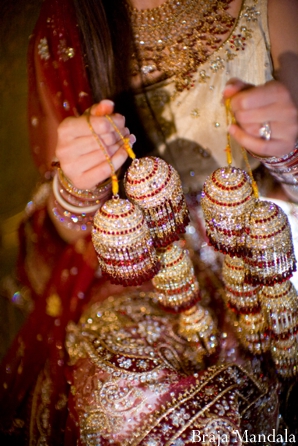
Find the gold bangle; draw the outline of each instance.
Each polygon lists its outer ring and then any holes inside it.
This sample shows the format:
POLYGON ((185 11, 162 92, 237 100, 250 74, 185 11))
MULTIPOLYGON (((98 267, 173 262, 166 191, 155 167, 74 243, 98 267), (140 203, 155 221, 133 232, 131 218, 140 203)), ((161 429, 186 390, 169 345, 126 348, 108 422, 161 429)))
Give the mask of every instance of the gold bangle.
POLYGON ((66 177, 61 168, 57 168, 58 173, 59 181, 62 187, 70 194, 77 198, 89 201, 94 201, 99 200, 108 193, 111 189, 111 178, 109 178, 103 182, 98 184, 92 189, 79 189, 75 187, 67 177, 66 177))

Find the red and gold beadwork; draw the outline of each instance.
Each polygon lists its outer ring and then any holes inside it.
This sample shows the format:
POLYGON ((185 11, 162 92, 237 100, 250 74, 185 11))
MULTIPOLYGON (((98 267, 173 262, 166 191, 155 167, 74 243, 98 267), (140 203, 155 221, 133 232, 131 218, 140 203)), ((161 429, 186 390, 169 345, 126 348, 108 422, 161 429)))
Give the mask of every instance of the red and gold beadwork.
POLYGON ((175 244, 173 244, 168 247, 158 252, 161 268, 157 275, 151 280, 155 288, 157 297, 161 306, 168 311, 179 313, 190 308, 200 299, 199 292, 199 285, 194 273, 194 268, 187 252, 175 244))
POLYGON ((296 260, 294 254, 291 230, 287 217, 281 208, 274 203, 267 201, 257 201, 253 211, 250 217, 249 230, 246 237, 246 254, 244 258, 246 265, 246 281, 252 284, 274 285, 290 278, 296 269, 296 260))
POLYGON ((189 222, 188 210, 184 198, 180 179, 178 174, 174 168, 163 160, 156 157, 147 157, 134 160, 126 173, 124 181, 126 194, 129 199, 143 210, 155 247, 164 247, 179 239, 179 234, 184 233, 186 227, 189 222))
POLYGON ((283 377, 288 378, 296 375, 298 370, 298 345, 297 341, 298 329, 298 299, 296 290, 291 281, 288 280, 282 283, 278 283, 273 286, 267 287, 263 287, 260 294, 260 299, 264 310, 267 314, 271 335, 271 353, 278 373, 283 377))
POLYGON ((260 290, 260 286, 251 285, 245 282, 245 265, 243 259, 226 255, 224 259, 222 273, 225 286, 225 297, 227 306, 237 314, 248 314, 258 312, 260 307, 258 295, 260 290))
POLYGON ((206 180, 203 188, 201 204, 205 219, 207 235, 210 242, 216 250, 223 252, 225 254, 238 255, 242 255, 245 248, 245 237, 247 229, 249 225, 249 217, 255 204, 255 200, 250 177, 245 171, 234 167, 224 167, 218 169, 211 174, 206 180))
POLYGON ((109 277, 112 283, 126 285, 138 285, 150 279, 158 272, 159 264, 147 224, 141 210, 128 200, 113 198, 105 203, 97 212, 94 218, 94 226, 92 234, 92 238, 102 272, 109 277))
POLYGON ((207 309, 202 307, 200 304, 196 304, 188 310, 180 314, 178 332, 183 337, 195 348, 199 362, 206 354, 212 355, 215 352, 218 346, 217 331, 214 321, 207 309))
POLYGON ((257 312, 246 314, 240 314, 239 319, 238 334, 240 338, 242 343, 248 350, 254 354, 260 354, 265 352, 270 349, 270 336, 267 321, 260 306, 257 312))

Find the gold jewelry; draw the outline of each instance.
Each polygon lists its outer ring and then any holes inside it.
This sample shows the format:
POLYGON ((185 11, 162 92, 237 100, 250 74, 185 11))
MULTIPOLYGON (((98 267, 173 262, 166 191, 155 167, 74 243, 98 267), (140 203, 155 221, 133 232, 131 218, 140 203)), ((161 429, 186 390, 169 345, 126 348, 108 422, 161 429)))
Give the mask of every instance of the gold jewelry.
MULTIPOLYGON (((227 141, 226 150, 227 167, 217 169, 205 181, 203 188, 201 204, 204 215, 206 226, 206 231, 210 244, 217 250, 223 253, 233 256, 241 256, 245 254, 245 239, 249 224, 249 217, 255 205, 256 198, 258 197, 256 186, 252 175, 248 175, 245 171, 232 166, 232 156, 230 140, 230 135, 227 131, 227 141)), ((226 108, 227 126, 234 121, 230 105, 230 98, 226 102, 226 108)))
POLYGON ((134 160, 125 175, 124 182, 126 194, 131 201, 141 207, 143 211, 153 239, 155 247, 165 247, 174 241, 179 239, 179 234, 184 233, 185 229, 189 222, 189 216, 183 193, 180 179, 178 174, 174 168, 163 160, 156 157, 147 157, 134 160))
POLYGON ((225 298, 227 307, 235 313, 237 322, 237 332, 241 342, 248 350, 255 354, 259 354, 267 351, 270 347, 270 338, 268 330, 266 318, 260 304, 259 294, 261 287, 248 284, 245 280, 245 274, 246 268, 243 259, 226 255, 224 260, 223 267, 223 280, 225 284, 225 298))
POLYGON ((226 33, 230 32, 236 20, 226 11, 229 0, 224 0, 220 2, 216 0, 167 0, 160 6, 152 9, 138 10, 127 4, 131 20, 135 44, 135 51, 132 56, 132 77, 141 73, 144 81, 150 80, 150 76, 155 73, 160 74, 163 79, 174 77, 177 92, 189 87, 193 84, 192 75, 197 69, 221 43, 226 33))
POLYGON ((160 304, 166 311, 175 312, 180 312, 188 309, 194 305, 200 298, 199 291, 199 285, 194 273, 194 268, 187 252, 175 244, 173 244, 168 247, 158 252, 158 255, 161 266, 160 270, 152 280, 152 282, 155 288, 157 298, 160 304))
POLYGON ((98 184, 92 189, 79 189, 75 187, 72 183, 65 175, 60 167, 57 169, 59 181, 62 187, 70 194, 80 200, 84 201, 88 201, 101 202, 103 197, 105 197, 111 193, 111 178, 109 178, 103 182, 98 184))
MULTIPOLYGON (((296 267, 291 231, 287 216, 276 204, 260 200, 257 187, 249 164, 246 151, 242 148, 243 156, 247 166, 248 174, 232 167, 232 162, 229 133, 227 139, 227 159, 228 167, 216 170, 205 182, 202 199, 202 207, 206 221, 207 235, 215 248, 227 254, 223 266, 223 276, 226 292, 225 302, 236 314, 237 332, 242 343, 251 353, 258 354, 270 350, 278 373, 284 377, 295 376, 298 371, 297 347, 298 315, 297 294, 289 280, 296 267), (233 173, 237 179, 233 184, 233 173), (240 181, 241 174, 245 180, 240 181)), ((226 101, 227 123, 235 121, 230 108, 230 101, 226 101)))
POLYGON ((260 354, 265 352, 270 349, 270 337, 268 327, 268 323, 261 308, 259 308, 256 312, 248 314, 240 314, 239 319, 238 334, 242 343, 248 350, 254 354, 260 354))
POLYGON ((239 256, 243 255, 245 248, 245 239, 249 224, 249 217, 255 205, 255 199, 251 182, 248 174, 244 170, 229 166, 227 167, 219 168, 208 177, 205 182, 203 188, 201 204, 205 219, 207 235, 211 245, 217 250, 225 254, 235 255, 239 256))
POLYGON ((294 286, 291 281, 288 280, 282 283, 278 283, 273 286, 267 287, 263 287, 260 293, 260 299, 264 310, 267 314, 271 333, 271 352, 277 371, 282 377, 287 378, 294 376, 298 374, 298 346, 297 342, 298 320, 298 302, 297 293, 294 286))
POLYGON ((276 283, 280 283, 291 277, 296 268, 296 261, 294 251, 290 225, 287 216, 280 207, 271 202, 258 200, 250 216, 249 230, 246 236, 246 253, 244 260, 246 267, 246 281, 251 284, 273 285, 276 283))
POLYGON ((105 156, 106 160, 110 167, 111 171, 112 191, 113 195, 117 195, 119 190, 118 181, 118 179, 112 162, 106 148, 101 140, 93 128, 93 127, 90 120, 90 109, 89 111, 86 115, 87 122, 90 130, 92 134, 96 140, 98 144, 105 156))
POLYGON ((243 259, 226 255, 224 259, 222 271, 223 280, 225 285, 225 298, 227 307, 238 315, 243 314, 249 314, 259 310, 260 306, 258 293, 260 292, 260 286, 254 286, 245 282, 245 265, 243 259))
POLYGON ((188 341, 193 347, 196 352, 198 362, 202 361, 202 356, 214 354, 218 346, 217 335, 217 330, 213 320, 208 310, 204 308, 200 305, 196 304, 188 310, 183 312, 180 316, 179 321, 179 326, 178 331, 181 336, 188 340, 188 341))
POLYGON ((83 206, 76 206, 69 203, 62 197, 59 188, 59 184, 57 175, 55 175, 53 181, 52 186, 53 194, 56 200, 62 208, 69 212, 77 214, 93 214, 97 211, 100 206, 100 203, 95 205, 87 206, 81 207, 83 206))
POLYGON ((118 195, 119 186, 118 181, 113 164, 103 143, 92 127, 90 120, 90 115, 87 115, 87 120, 89 127, 99 146, 103 152, 110 166, 112 174, 112 184, 113 198, 105 203, 96 213, 94 219, 94 225, 92 233, 92 239, 94 247, 97 253, 99 263, 104 275, 108 277, 112 283, 121 284, 125 286, 134 285, 139 285, 145 281, 149 280, 156 274, 159 269, 159 265, 157 257, 146 221, 140 208, 139 208, 128 200, 120 199, 118 195))
POLYGON ((261 138, 267 141, 270 141, 272 133, 271 127, 269 123, 270 122, 265 122, 260 126, 259 133, 260 138, 261 138))
POLYGON ((155 247, 164 247, 179 239, 179 234, 184 233, 185 229, 189 222, 189 215, 183 193, 181 182, 178 174, 174 168, 163 160, 156 157, 147 157, 136 159, 128 139, 123 136, 111 118, 106 116, 123 142, 124 147, 128 154, 133 160, 125 175, 124 184, 126 194, 130 201, 139 206, 142 210, 145 216, 155 247))
POLYGON ((109 278, 112 283, 121 284, 125 286, 134 285, 139 285, 145 281, 149 280, 159 271, 159 262, 153 244, 150 233, 141 209, 136 206, 128 200, 121 199, 117 197, 106 202, 96 213, 94 219, 94 228, 92 234, 92 239, 98 258, 99 264, 104 274, 109 278))

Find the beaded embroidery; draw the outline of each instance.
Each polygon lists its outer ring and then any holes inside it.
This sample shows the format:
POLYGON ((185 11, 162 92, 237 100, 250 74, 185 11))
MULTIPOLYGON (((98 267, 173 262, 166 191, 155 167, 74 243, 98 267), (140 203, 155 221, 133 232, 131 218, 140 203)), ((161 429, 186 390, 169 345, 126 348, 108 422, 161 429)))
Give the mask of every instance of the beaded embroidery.
MULTIPOLYGON (((189 445, 193 443, 193 430, 199 430, 210 438, 220 432, 230 440, 227 444, 241 444, 233 432, 240 429, 241 419, 246 419, 246 426, 258 412, 266 407, 272 414, 276 409, 275 391, 271 392, 272 399, 267 400, 268 384, 258 382, 240 367, 233 364, 210 367, 200 372, 200 364, 194 365, 189 356, 190 351, 185 341, 175 334, 175 316, 164 315, 153 302, 151 293, 140 292, 127 294, 108 298, 104 303, 97 303, 88 309, 78 325, 69 324, 67 346, 74 369, 73 373, 72 392, 80 427, 80 436, 82 443, 91 446, 112 444, 124 446, 136 446, 189 445)), ((262 433, 272 427, 268 417, 262 424, 262 433)))
POLYGON ((141 72, 146 84, 154 74, 161 73, 161 78, 166 79, 174 76, 177 91, 181 91, 193 84, 192 75, 198 67, 207 60, 211 53, 220 46, 228 32, 234 27, 235 19, 226 11, 231 0, 220 1, 174 0, 168 0, 159 7, 140 11, 129 6, 135 42, 135 51, 132 57, 132 75, 136 76, 141 72))

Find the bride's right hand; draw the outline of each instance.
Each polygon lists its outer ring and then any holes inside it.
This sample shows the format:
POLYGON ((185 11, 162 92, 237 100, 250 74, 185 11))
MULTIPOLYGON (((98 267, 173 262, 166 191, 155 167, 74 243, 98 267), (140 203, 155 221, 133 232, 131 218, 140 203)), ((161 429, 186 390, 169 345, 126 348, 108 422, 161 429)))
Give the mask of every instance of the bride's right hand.
MULTIPOLYGON (((55 154, 60 163, 61 168, 65 174, 76 188, 83 189, 91 189, 101 182, 107 179, 111 174, 111 169, 101 148, 90 130, 85 114, 79 117, 69 117, 62 121, 58 128, 58 140, 55 154)), ((123 142, 105 115, 110 115, 121 133, 124 137, 128 137, 132 145, 136 139, 125 126, 125 117, 117 113, 113 114, 114 106, 113 102, 109 100, 102 100, 101 102, 92 106, 90 110, 90 121, 94 130, 98 135, 105 145, 108 153, 111 158, 115 171, 119 169, 127 159, 127 153, 123 146, 123 142)))

